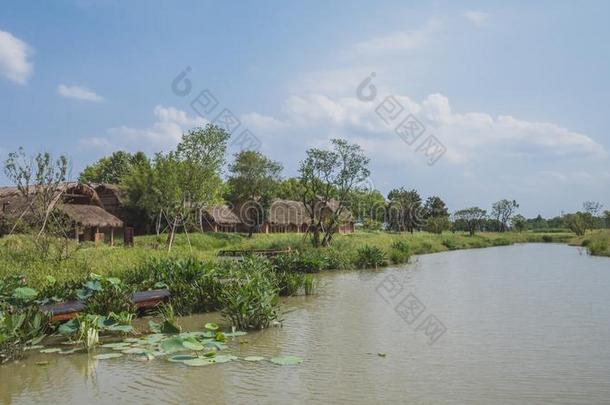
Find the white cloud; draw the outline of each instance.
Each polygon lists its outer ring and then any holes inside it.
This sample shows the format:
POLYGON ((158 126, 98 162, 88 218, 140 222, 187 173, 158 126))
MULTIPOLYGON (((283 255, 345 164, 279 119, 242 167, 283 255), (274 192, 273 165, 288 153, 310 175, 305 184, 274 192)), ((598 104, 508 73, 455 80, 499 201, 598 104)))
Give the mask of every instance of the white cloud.
POLYGON ((463 13, 463 15, 467 20, 473 24, 473 25, 480 26, 484 25, 487 21, 489 17, 489 14, 484 12, 471 10, 463 13))
MULTIPOLYGON (((305 96, 291 96, 285 101, 283 119, 265 117, 269 122, 282 123, 275 128, 290 128, 292 133, 319 133, 319 139, 328 139, 328 132, 357 140, 368 150, 381 152, 378 158, 385 159, 389 156, 404 158, 404 153, 416 149, 403 142, 394 132, 396 125, 409 113, 414 114, 426 127, 426 134, 433 134, 447 147, 446 160, 455 164, 463 164, 494 156, 499 157, 530 156, 538 158, 545 157, 605 157, 607 153, 603 146, 584 134, 564 128, 556 124, 523 120, 507 115, 493 116, 485 112, 453 113, 448 97, 438 94, 431 94, 418 103, 403 95, 394 96, 404 108, 403 113, 391 124, 385 123, 375 112, 377 104, 363 102, 354 97, 335 98, 320 94, 312 94, 305 96)), ((269 125, 267 131, 276 129, 269 125)))
POLYGON ((86 101, 96 102, 100 102, 104 100, 104 99, 93 91, 87 88, 75 85, 71 86, 60 84, 58 87, 58 94, 65 98, 69 98, 86 101))
POLYGON ((256 133, 260 132, 271 131, 284 128, 287 126, 285 122, 280 121, 273 117, 260 114, 256 113, 250 113, 242 116, 241 120, 244 126, 256 133))
POLYGON ((183 133, 191 128, 205 125, 208 121, 199 117, 191 117, 185 112, 172 107, 167 107, 159 105, 154 108, 153 112, 156 119, 150 128, 135 128, 127 126, 116 127, 108 129, 103 137, 95 136, 81 139, 80 144, 81 148, 104 149, 107 151, 120 149, 132 151, 140 150, 151 153, 173 149, 180 141, 183 133))
POLYGON ((355 44, 354 49, 361 52, 401 51, 419 49, 428 43, 431 36, 439 30, 442 24, 436 19, 430 19, 419 29, 404 31, 396 31, 387 35, 375 37, 355 44))
POLYGON ((4 76, 8 79, 14 82, 22 85, 26 84, 33 71, 33 65, 29 59, 34 51, 23 41, 17 38, 8 32, 0 30, 0 74, 4 76))

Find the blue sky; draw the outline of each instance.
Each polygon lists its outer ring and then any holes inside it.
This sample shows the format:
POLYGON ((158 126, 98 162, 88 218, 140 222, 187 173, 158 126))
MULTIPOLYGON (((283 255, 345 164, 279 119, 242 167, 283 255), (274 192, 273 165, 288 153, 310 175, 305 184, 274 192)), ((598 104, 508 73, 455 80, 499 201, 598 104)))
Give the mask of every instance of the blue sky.
POLYGON ((261 141, 261 151, 285 164, 285 175, 294 175, 307 147, 324 147, 332 137, 344 137, 361 144, 372 159, 370 183, 385 193, 395 186, 415 187, 424 196, 439 194, 453 210, 477 204, 485 209, 500 198, 517 198, 523 214, 551 216, 581 208, 583 200, 598 200, 610 209, 610 119, 607 98, 610 93, 610 29, 606 20, 610 12, 610 2, 399 2, 320 1, 294 2, 187 2, 66 0, 53 2, 3 1, 0 6, 0 157, 22 145, 31 153, 44 150, 72 157, 74 178, 86 164, 117 149, 153 151, 173 149, 182 131, 213 119, 222 107, 230 109, 242 122, 235 135, 247 128, 261 141), (385 123, 374 111, 390 95, 425 126, 424 138, 433 134, 447 150, 434 165, 428 165, 426 157, 394 133, 396 122, 385 123), (218 110, 199 118, 189 102, 205 88, 219 101, 218 110), (189 65, 192 93, 182 97, 172 93, 171 81, 189 65), (373 72, 378 96, 368 103, 357 98, 356 87, 373 72))

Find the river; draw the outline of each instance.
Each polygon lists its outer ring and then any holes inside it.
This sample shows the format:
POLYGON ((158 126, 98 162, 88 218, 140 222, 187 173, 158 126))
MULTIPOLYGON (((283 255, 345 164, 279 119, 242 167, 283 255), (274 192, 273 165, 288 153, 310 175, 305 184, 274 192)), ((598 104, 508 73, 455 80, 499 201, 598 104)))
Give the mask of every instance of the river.
MULTIPOLYGON (((160 359, 144 362, 128 358, 95 361, 85 354, 61 356, 29 352, 27 360, 0 367, 0 403, 123 404, 179 403, 236 404, 335 403, 366 404, 384 401, 392 403, 451 403, 500 404, 514 403, 597 404, 610 402, 610 259, 587 256, 582 249, 554 244, 530 244, 471 250, 416 256, 409 265, 371 272, 347 271, 319 274, 320 287, 316 296, 290 298, 283 301, 283 326, 248 334, 230 347, 236 356, 258 355, 262 356, 297 355, 305 360, 298 366, 278 366, 271 363, 237 361, 205 367, 190 367, 160 359), (50 361, 45 367, 34 364, 40 360, 50 361)), ((185 329, 200 329, 205 322, 219 320, 217 313, 182 318, 181 323, 185 329)))

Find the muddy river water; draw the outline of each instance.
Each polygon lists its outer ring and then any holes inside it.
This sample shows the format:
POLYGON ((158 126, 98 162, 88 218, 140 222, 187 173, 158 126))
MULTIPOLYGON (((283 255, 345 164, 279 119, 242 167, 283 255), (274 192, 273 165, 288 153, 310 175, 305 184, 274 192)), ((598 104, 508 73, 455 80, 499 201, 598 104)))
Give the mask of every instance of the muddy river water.
MULTIPOLYGON (((190 367, 161 359, 145 362, 129 357, 96 361, 86 354, 56 355, 29 352, 26 360, 0 367, 0 404, 139 404, 172 403, 238 404, 333 403, 357 404, 380 403, 538 403, 593 404, 610 402, 610 259, 589 256, 579 248, 550 244, 532 244, 451 252, 414 257, 409 265, 372 272, 346 271, 320 274, 320 287, 316 296, 291 298, 283 301, 283 326, 248 334, 229 344, 235 356, 258 356, 297 355, 305 360, 298 366, 278 366, 269 362, 236 361, 204 367, 190 367), (35 365, 48 360, 48 366, 35 365)), ((222 321, 216 313, 182 318, 180 323, 186 330, 200 330, 206 321, 222 321)))

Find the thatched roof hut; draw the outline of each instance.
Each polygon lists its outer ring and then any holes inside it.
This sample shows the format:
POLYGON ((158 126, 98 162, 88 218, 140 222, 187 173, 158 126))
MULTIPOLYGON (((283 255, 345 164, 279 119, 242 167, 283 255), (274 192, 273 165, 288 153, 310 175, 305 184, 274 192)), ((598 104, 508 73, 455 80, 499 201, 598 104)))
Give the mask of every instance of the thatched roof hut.
POLYGON ((98 206, 91 205, 63 204, 58 208, 79 226, 95 228, 119 228, 123 226, 123 222, 119 219, 98 206))
POLYGON ((211 231, 215 232, 222 231, 235 232, 238 226, 241 222, 237 215, 226 205, 216 205, 202 210, 201 224, 204 231, 211 231))
POLYGON ((271 205, 268 220, 271 225, 293 225, 300 226, 304 224, 308 224, 310 220, 308 213, 305 206, 302 202, 290 200, 283 200, 279 199, 273 201, 271 205))
POLYGON ((91 186, 76 182, 65 182, 59 184, 53 189, 32 186, 23 191, 15 187, 0 187, 0 212, 4 217, 16 222, 21 218, 27 218, 29 214, 33 214, 32 201, 35 201, 32 197, 38 193, 44 193, 46 199, 45 206, 51 210, 56 210, 63 213, 73 222, 75 234, 79 234, 79 227, 83 231, 87 239, 91 239, 93 234, 103 228, 119 228, 123 226, 123 222, 103 209, 101 201, 96 192, 91 186))

